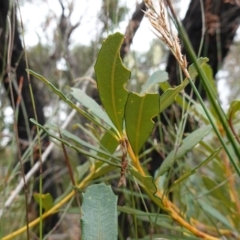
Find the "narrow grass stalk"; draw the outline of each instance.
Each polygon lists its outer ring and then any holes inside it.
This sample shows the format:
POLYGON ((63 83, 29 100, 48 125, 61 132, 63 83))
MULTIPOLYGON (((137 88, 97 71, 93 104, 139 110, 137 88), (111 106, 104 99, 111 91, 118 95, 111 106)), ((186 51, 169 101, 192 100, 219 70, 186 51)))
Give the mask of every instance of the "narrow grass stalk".
MULTIPOLYGON (((8 71, 8 77, 10 82, 9 87, 10 92, 10 96, 14 113, 14 130, 16 139, 17 149, 19 161, 21 168, 21 172, 24 185, 25 206, 26 221, 27 225, 29 220, 28 217, 28 190, 25 177, 24 176, 24 169, 20 148, 18 130, 17 117, 18 119, 18 112, 21 100, 21 93, 23 81, 23 78, 20 79, 18 89, 19 92, 17 102, 15 103, 13 91, 13 80, 11 75, 11 71, 8 71)), ((12 10, 14 12, 11 14, 14 14, 15 8, 14 3, 11 7, 9 4, 10 7, 8 11, 7 21, 8 29, 8 36, 7 57, 7 69, 11 69, 11 57, 13 49, 14 30, 15 28, 15 20, 11 21, 10 17, 11 13, 12 10)), ((29 228, 27 228, 27 239, 30 239, 29 234, 29 228)))
MULTIPOLYGON (((63 198, 60 202, 55 205, 50 209, 42 215, 42 220, 55 213, 65 204, 75 195, 75 189, 73 189, 68 195, 63 198)), ((10 240, 26 231, 27 228, 31 228, 37 225, 41 221, 40 217, 39 217, 27 225, 4 237, 0 240, 10 240)), ((86 178, 81 181, 82 182, 77 185, 77 188, 81 189, 85 187, 89 182, 90 180, 94 178, 95 171, 93 169, 86 178)))
MULTIPOLYGON (((186 32, 181 23, 178 19, 169 0, 166 0, 167 3, 173 16, 180 35, 182 39, 187 52, 189 55, 190 59, 194 64, 205 89, 208 94, 208 98, 214 109, 225 131, 229 141, 234 149, 236 155, 240 162, 240 155, 239 146, 234 136, 228 123, 226 115, 221 107, 216 100, 215 96, 206 76, 204 72, 198 63, 197 58, 186 32)), ((226 152, 231 162, 240 177, 240 171, 237 164, 234 159, 234 157, 224 141, 218 129, 210 115, 201 97, 192 80, 190 78, 189 81, 197 97, 207 116, 218 138, 226 152)))
MULTIPOLYGON (((38 150, 39 154, 39 159, 38 161, 40 162, 39 175, 39 192, 41 196, 43 192, 43 175, 42 177, 43 171, 42 152, 41 145, 42 147, 40 132, 40 130, 38 126, 36 126, 36 131, 38 142, 38 146, 39 146, 38 150)), ((38 122, 38 119, 35 102, 33 91, 30 78, 29 72, 27 72, 27 79, 29 87, 29 91, 32 103, 34 117, 38 122)), ((42 197, 40 197, 39 206, 39 214, 40 218, 39 231, 39 239, 42 240, 43 238, 43 225, 42 216, 43 212, 42 201, 42 197)), ((24 35, 23 33, 23 42, 24 56, 26 63, 27 70, 29 68, 28 65, 28 58, 27 56, 25 42, 24 35)), ((17 5, 18 9, 20 18, 20 23, 24 34, 24 29, 23 24, 21 12, 19 5, 18 3, 17 5)), ((28 221, 27 224, 28 226, 28 221)))
MULTIPOLYGON (((172 219, 179 223, 182 226, 196 236, 201 238, 204 239, 212 240, 216 240, 219 238, 214 237, 203 232, 199 230, 188 222, 181 216, 180 211, 167 197, 163 192, 158 189, 157 190, 155 194, 153 195, 149 189, 143 186, 143 187, 145 191, 152 200, 154 202, 160 207, 166 211, 172 219), (160 206, 159 205, 158 197, 162 201, 162 205, 160 206)), ((146 177, 146 175, 141 165, 140 165, 138 157, 134 154, 132 149, 130 145, 128 143, 128 153, 132 160, 134 165, 139 173, 144 177, 146 177)))

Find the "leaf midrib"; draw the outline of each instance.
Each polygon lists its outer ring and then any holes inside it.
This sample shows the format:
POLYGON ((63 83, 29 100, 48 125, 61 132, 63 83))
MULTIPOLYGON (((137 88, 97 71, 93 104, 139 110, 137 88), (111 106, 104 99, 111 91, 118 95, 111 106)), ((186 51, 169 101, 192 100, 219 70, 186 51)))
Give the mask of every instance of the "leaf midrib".
MULTIPOLYGON (((138 131, 139 132, 141 125, 141 120, 140 116, 142 115, 143 108, 144 98, 141 98, 141 101, 139 110, 138 119, 139 119, 137 123, 136 133, 135 137, 136 135, 136 139, 135 148, 136 146, 135 150, 138 151, 139 140, 139 136, 137 136, 138 131)), ((135 153, 138 154, 138 152, 135 153)))
POLYGON ((113 67, 111 74, 111 86, 112 100, 112 104, 114 115, 115 121, 116 119, 117 128, 120 132, 121 134, 122 132, 122 130, 120 126, 120 122, 119 124, 116 108, 116 104, 113 103, 116 103, 115 95, 115 91, 114 78, 116 70, 116 61, 117 61, 118 54, 115 54, 114 60, 113 62, 113 66, 115 66, 115 67, 113 67))

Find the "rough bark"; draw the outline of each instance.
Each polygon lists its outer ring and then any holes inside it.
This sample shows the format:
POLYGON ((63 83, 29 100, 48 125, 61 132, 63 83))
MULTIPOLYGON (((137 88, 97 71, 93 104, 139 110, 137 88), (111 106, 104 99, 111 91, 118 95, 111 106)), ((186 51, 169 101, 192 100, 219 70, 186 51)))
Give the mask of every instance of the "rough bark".
MULTIPOLYGON (((43 125, 45 124, 42 101, 41 100, 41 92, 37 90, 37 86, 35 80, 31 78, 29 79, 26 71, 27 65, 24 56, 24 51, 17 26, 17 21, 14 7, 9 11, 10 5, 10 0, 2 0, 0 4, 0 64, 1 78, 4 83, 5 88, 13 109, 18 105, 19 105, 16 127, 21 157, 36 134, 36 127, 28 120, 31 118, 35 118, 33 103, 30 93, 29 87, 30 81, 32 86, 38 122, 43 125), (9 28, 7 18, 9 12, 11 26, 12 32, 9 28), (11 36, 12 43, 9 46, 9 36, 11 36), (7 63, 7 59, 10 59, 10 67, 7 63), (9 55, 7 52, 10 48, 9 55)), ((48 192, 55 198, 57 197, 56 186, 53 180, 50 180, 54 183, 47 185, 43 192, 48 192)), ((57 215, 54 215, 48 223, 48 229, 51 229, 56 223, 58 219, 57 215)), ((41 146, 42 150, 49 144, 49 139, 47 135, 42 138, 41 146)), ((38 146, 34 149, 32 158, 34 162, 39 160, 38 156, 38 146)), ((30 160, 24 164, 24 169, 25 173, 29 171, 31 167, 30 160)), ((51 166, 43 165, 43 173, 51 166)), ((52 177, 48 174, 44 180, 47 181, 52 177)), ((38 185, 36 181, 36 186, 35 191, 38 191, 38 185)))

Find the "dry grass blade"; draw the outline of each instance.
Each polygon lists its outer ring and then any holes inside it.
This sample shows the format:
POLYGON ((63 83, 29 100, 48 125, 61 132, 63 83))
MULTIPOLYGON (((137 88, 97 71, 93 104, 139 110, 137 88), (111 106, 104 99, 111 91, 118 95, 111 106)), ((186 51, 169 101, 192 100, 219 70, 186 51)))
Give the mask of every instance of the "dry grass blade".
POLYGON ((145 0, 145 3, 147 7, 147 12, 146 10, 145 15, 149 20, 154 29, 153 31, 155 35, 167 45, 175 57, 182 69, 187 78, 191 78, 190 77, 187 70, 187 62, 186 58, 181 52, 181 47, 179 39, 177 35, 171 31, 170 26, 169 28, 168 21, 166 11, 166 7, 163 2, 162 0, 158 0, 158 6, 154 6, 154 4, 152 0, 145 0))

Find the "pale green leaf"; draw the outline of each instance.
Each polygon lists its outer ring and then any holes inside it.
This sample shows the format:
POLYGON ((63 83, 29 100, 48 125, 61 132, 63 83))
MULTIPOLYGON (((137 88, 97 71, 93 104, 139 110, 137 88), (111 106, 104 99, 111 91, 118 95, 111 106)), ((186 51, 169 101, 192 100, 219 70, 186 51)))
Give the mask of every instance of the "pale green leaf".
POLYGON ((98 118, 104 121, 109 126, 114 129, 115 128, 112 122, 109 117, 99 104, 85 93, 85 91, 80 90, 82 89, 75 88, 71 88, 72 91, 71 94, 75 99, 85 107, 89 109, 89 112, 98 118))
POLYGON ((234 231, 235 230, 230 222, 227 217, 228 216, 225 216, 221 213, 215 208, 210 205, 206 200, 199 199, 197 200, 203 210, 209 214, 217 220, 223 224, 230 229, 234 231))
POLYGON ((123 66, 119 53, 124 37, 121 33, 116 33, 111 35, 104 41, 100 51, 98 55, 97 61, 95 65, 95 72, 97 80, 97 84, 101 101, 107 113, 118 131, 122 134, 123 128, 124 108, 127 99, 128 93, 124 87, 127 81, 130 77, 130 71, 123 66))
POLYGON ((116 157, 107 151, 105 151, 79 138, 75 135, 71 133, 66 130, 61 130, 61 134, 69 139, 67 140, 56 136, 52 133, 45 127, 38 123, 33 119, 29 120, 38 126, 45 132, 50 136, 69 147, 76 150, 76 151, 85 155, 109 164, 117 167, 121 167, 115 162, 120 162, 120 159, 116 157), (81 147, 86 147, 92 150, 92 151, 82 149, 81 147), (98 155, 100 153, 106 156, 104 158, 98 155), (81 146, 77 146, 75 145, 71 142, 73 142, 81 146), (114 159, 114 161, 111 160, 114 159))
POLYGON ((103 126, 103 124, 99 121, 98 121, 88 113, 77 106, 66 96, 56 87, 49 81, 47 79, 40 75, 30 70, 27 70, 29 73, 35 77, 40 80, 44 83, 49 87, 50 87, 53 92, 55 93, 64 101, 73 109, 74 109, 79 113, 81 114, 92 122, 96 123, 99 126, 109 131, 109 129, 103 126))
POLYGON ((138 155, 141 148, 151 133, 155 124, 151 119, 159 114, 159 94, 147 94, 143 96, 139 96, 139 95, 134 93, 130 93, 128 97, 127 102, 125 108, 125 113, 126 131, 128 139, 135 154, 138 155))
MULTIPOLYGON (((195 203, 197 199, 207 200, 206 201, 209 199, 211 200, 211 206, 217 208, 218 210, 218 206, 222 205, 221 211, 225 214, 231 214, 233 213, 237 215, 236 204, 229 198, 228 179, 225 179, 221 182, 217 183, 217 180, 215 180, 216 173, 215 172, 215 168, 214 170, 211 174, 205 175, 201 174, 201 179, 199 179, 202 182, 200 186, 201 190, 202 191, 199 191, 197 197, 195 194, 193 199, 191 198, 195 203), (211 178, 208 176, 211 175, 211 178)), ((196 177, 191 179, 191 181, 199 181, 197 176, 196 177)), ((188 202, 187 204, 188 208, 193 206, 194 204, 193 205, 188 202)), ((188 215, 192 217, 192 214, 188 215)), ((190 195, 192 196, 192 192, 190 195)), ((193 210, 192 213, 194 212, 193 210)))
POLYGON ((183 140, 181 146, 180 146, 176 149, 172 150, 164 160, 158 171, 158 174, 156 175, 162 175, 166 172, 172 167, 175 160, 181 158, 197 144, 211 131, 212 127, 209 125, 207 125, 196 130, 190 134, 184 139, 183 140))
POLYGON ((156 84, 160 84, 158 83, 164 82, 168 80, 168 73, 165 71, 159 70, 155 72, 154 72, 150 77, 142 86, 141 94, 147 93, 149 92, 149 88, 150 89, 156 84))
MULTIPOLYGON (((173 226, 173 222, 174 222, 168 215, 156 213, 143 212, 143 211, 132 208, 126 206, 120 207, 122 206, 118 206, 118 210, 125 213, 129 214, 136 215, 137 219, 138 219, 145 222, 151 222, 155 224, 156 226, 160 226, 166 229, 176 230, 177 231, 176 227, 173 226)), ((182 233, 182 230, 178 230, 181 231, 182 233)))
MULTIPOLYGON (((187 231, 182 228, 178 228, 175 226, 174 225, 174 220, 169 216, 165 214, 153 213, 146 212, 125 206, 121 207, 122 206, 118 206, 118 210, 125 213, 129 214, 136 215, 137 219, 141 220, 141 221, 154 223, 154 225, 159 226, 165 229, 173 230, 176 232, 183 232, 187 231)), ((184 239, 186 238, 182 238, 180 239, 184 239)), ((196 238, 192 238, 190 239, 194 239, 196 238)), ((146 238, 149 239, 151 238, 146 238)), ((158 235, 159 237, 159 234, 158 235)))
MULTIPOLYGON (((180 85, 174 88, 169 88, 161 95, 160 100, 160 112, 161 112, 167 108, 169 106, 175 101, 176 97, 179 93, 181 91, 186 87, 189 82, 188 79, 185 79, 180 85)), ((166 88, 162 86, 167 86, 168 84, 169 83, 164 83, 162 85, 161 84, 162 88, 166 88)))
POLYGON ((226 211, 229 208, 233 209, 237 207, 236 206, 229 197, 228 193, 228 184, 226 181, 224 185, 222 181, 220 184, 218 184, 213 180, 207 176, 203 174, 202 179, 202 180, 205 186, 208 191, 201 195, 203 196, 210 195, 219 201, 226 205, 225 208, 226 211))
MULTIPOLYGON (((184 231, 184 229, 183 228, 179 229, 175 227, 175 233, 176 232, 180 232, 182 233, 177 235, 171 234, 156 234, 146 235, 145 237, 141 238, 136 238, 138 239, 133 238, 130 240, 147 240, 151 239, 156 240, 199 240, 199 238, 192 236, 188 233, 190 232, 184 231), (190 236, 184 236, 186 235, 190 235, 190 236), (178 236, 181 235, 183 236, 178 236)), ((170 229, 174 230, 174 224, 170 227, 172 228, 166 227, 169 229, 170 229)))
POLYGON ((82 227, 82 240, 117 240, 118 235, 117 212, 117 196, 113 192, 110 186, 106 186, 104 183, 93 185, 88 187, 85 193, 83 193, 82 208, 81 229, 82 227))
POLYGON ((214 159, 219 153, 222 149, 222 148, 223 147, 219 148, 213 152, 212 152, 210 156, 203 161, 196 167, 190 171, 186 172, 186 173, 176 180, 174 182, 172 186, 173 187, 189 177, 190 176, 194 174, 194 173, 198 171, 197 170, 203 166, 204 166, 214 159))

